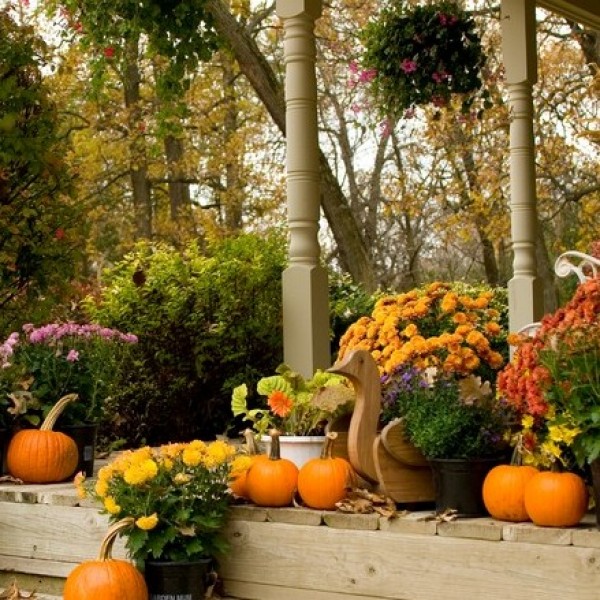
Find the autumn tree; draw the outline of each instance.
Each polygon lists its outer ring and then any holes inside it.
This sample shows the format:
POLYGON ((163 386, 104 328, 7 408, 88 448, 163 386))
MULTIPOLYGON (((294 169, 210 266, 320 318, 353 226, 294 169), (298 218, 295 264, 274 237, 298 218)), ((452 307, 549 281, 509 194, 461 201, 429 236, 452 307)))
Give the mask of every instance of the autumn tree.
POLYGON ((41 70, 45 66, 46 46, 30 25, 17 23, 9 7, 0 12, 0 304, 3 320, 18 320, 23 301, 37 297, 41 308, 44 299, 41 294, 54 298, 73 273, 75 256, 70 236, 77 223, 78 214, 70 202, 67 194, 69 183, 62 158, 65 153, 66 146, 60 137, 55 110, 43 81, 41 70))

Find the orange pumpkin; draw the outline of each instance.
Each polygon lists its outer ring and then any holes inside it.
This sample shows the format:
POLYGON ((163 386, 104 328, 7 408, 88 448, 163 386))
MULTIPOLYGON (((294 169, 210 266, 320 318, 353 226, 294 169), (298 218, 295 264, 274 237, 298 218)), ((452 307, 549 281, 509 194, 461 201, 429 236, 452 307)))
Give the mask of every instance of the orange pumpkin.
POLYGON ((127 517, 114 524, 108 531, 102 542, 98 559, 82 562, 69 575, 66 580, 63 595, 64 600, 148 600, 149 595, 144 578, 134 565, 127 561, 111 558, 112 547, 115 539, 119 533, 125 529, 133 526, 135 520, 131 517, 127 517))
POLYGON ((271 439, 271 448, 269 457, 265 460, 258 460, 247 470, 246 483, 249 500, 259 506, 278 507, 290 505, 297 487, 298 473, 298 468, 293 462, 280 456, 279 432, 273 429, 270 433, 271 439))
POLYGON ((56 420, 66 405, 77 398, 77 394, 70 394, 60 399, 49 412, 40 429, 26 429, 18 431, 11 439, 7 451, 7 468, 10 474, 14 477, 30 483, 49 483, 63 481, 73 475, 78 463, 78 450, 75 441, 64 433, 58 432, 52 430, 56 420))
POLYGON ((352 470, 349 462, 342 458, 332 456, 333 443, 337 437, 337 433, 329 431, 320 457, 309 460, 301 468, 298 475, 298 491, 304 503, 311 508, 327 510, 335 509, 335 505, 345 497, 347 489, 351 482, 352 476, 352 470))
POLYGON ((526 483, 524 497, 525 507, 529 516, 533 523, 540 526, 567 527, 575 525, 580 522, 586 512, 588 504, 588 493, 583 479, 574 473, 564 472, 545 471, 536 474, 526 483))
POLYGON ((522 465, 522 439, 520 439, 514 450, 510 465, 499 465, 490 470, 484 481, 482 493, 484 504, 491 517, 501 520, 514 522, 529 521, 529 516, 525 508, 524 497, 524 491, 527 483, 538 471, 534 466, 522 465))
MULTIPOLYGON (((232 493, 241 498, 248 498, 247 479, 248 468, 240 473, 236 474, 229 484, 232 493)), ((252 460, 251 467, 253 462, 260 459, 265 459, 269 458, 265 454, 261 454, 255 440, 254 435, 251 429, 246 429, 243 434, 246 442, 247 454, 252 460)))

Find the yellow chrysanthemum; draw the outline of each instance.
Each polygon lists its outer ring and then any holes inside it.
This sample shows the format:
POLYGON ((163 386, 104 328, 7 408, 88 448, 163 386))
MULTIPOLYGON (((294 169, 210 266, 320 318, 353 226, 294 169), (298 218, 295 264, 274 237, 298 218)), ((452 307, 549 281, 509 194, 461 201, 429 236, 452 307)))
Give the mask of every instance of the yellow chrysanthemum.
POLYGON ((87 491, 85 487, 85 483, 86 477, 83 472, 78 472, 74 479, 74 485, 75 485, 78 498, 83 499, 87 497, 87 491))
POLYGON ((95 488, 95 493, 101 498, 105 497, 107 495, 109 486, 107 481, 103 479, 99 479, 96 481, 95 488))
POLYGON ((184 473, 178 473, 173 477, 173 482, 178 485, 184 485, 190 482, 192 478, 190 474, 184 473))
POLYGON ((107 496, 103 501, 104 507, 110 514, 115 515, 119 514, 121 511, 121 507, 116 503, 115 499, 111 496, 107 496))
POLYGON ((153 513, 152 515, 140 517, 135 521, 135 525, 140 529, 148 531, 154 529, 158 523, 158 517, 156 513, 153 513))
POLYGON ((527 414, 522 417, 521 421, 521 425, 525 430, 529 430, 533 427, 534 423, 534 419, 532 415, 527 414))
POLYGON ((230 472, 232 476, 236 476, 248 470, 253 463, 253 459, 247 455, 239 455, 232 461, 231 466, 230 472))
POLYGON ((552 442, 559 443, 563 443, 567 445, 571 445, 576 437, 581 433, 581 429, 578 427, 569 427, 562 425, 548 425, 548 437, 552 442))
POLYGON ((191 467, 195 467, 199 465, 202 461, 203 454, 202 451, 191 447, 188 447, 184 449, 182 456, 183 463, 187 466, 191 467))
POLYGON ((132 464, 124 473, 123 475, 125 482, 131 485, 139 485, 153 479, 158 474, 158 465, 153 459, 148 458, 140 462, 132 464))

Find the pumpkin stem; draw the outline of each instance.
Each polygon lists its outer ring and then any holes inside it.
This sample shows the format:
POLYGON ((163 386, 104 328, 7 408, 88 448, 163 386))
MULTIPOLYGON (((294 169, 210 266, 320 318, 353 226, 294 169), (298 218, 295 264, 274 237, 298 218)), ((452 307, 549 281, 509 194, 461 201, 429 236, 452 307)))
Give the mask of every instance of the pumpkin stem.
POLYGON ((244 430, 243 435, 246 445, 248 455, 256 455, 260 454, 260 450, 256 442, 253 431, 249 428, 244 430))
POLYGON ((40 430, 48 431, 52 430, 55 424, 57 419, 65 408, 67 404, 78 399, 78 394, 73 393, 64 396, 59 400, 57 402, 48 413, 41 426, 40 425, 40 430))
POLYGON ((133 526, 135 522, 134 517, 125 517, 115 523, 109 528, 102 541, 99 553, 98 560, 103 561, 110 560, 112 555, 112 547, 117 536, 120 532, 133 526))
POLYGON ((271 443, 269 459, 272 460, 281 460, 280 449, 280 433, 277 429, 272 429, 269 433, 271 439, 271 443))
POLYGON ((523 463, 523 436, 519 435, 511 456, 510 464, 514 466, 521 466, 523 463))
POLYGON ((337 439, 338 435, 336 432, 329 432, 326 434, 326 438, 322 448, 320 458, 323 459, 332 459, 332 454, 334 442, 337 439))

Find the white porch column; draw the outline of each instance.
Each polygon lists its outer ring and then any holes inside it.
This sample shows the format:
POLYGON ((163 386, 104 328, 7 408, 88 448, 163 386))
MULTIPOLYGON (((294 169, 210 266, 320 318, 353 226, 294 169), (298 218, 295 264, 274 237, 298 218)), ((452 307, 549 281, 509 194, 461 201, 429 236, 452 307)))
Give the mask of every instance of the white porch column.
POLYGON ((537 276, 536 253, 536 238, 537 218, 535 174, 535 153, 533 129, 533 112, 532 89, 537 80, 537 61, 535 7, 535 0, 501 0, 501 15, 503 56, 509 95, 510 123, 510 191, 512 246, 514 254, 513 263, 513 277, 508 283, 510 331, 516 331, 525 325, 539 320, 543 314, 543 297, 542 282, 537 276))
POLYGON ((289 264, 283 275, 283 310, 284 362, 307 378, 313 375, 314 369, 330 367, 328 291, 327 271, 319 265, 320 248, 317 236, 320 212, 320 177, 317 120, 317 88, 315 70, 315 48, 314 23, 321 14, 321 0, 276 0, 277 13, 284 23, 284 57, 286 68, 285 93, 286 106, 287 172, 287 204, 290 235, 289 264))

